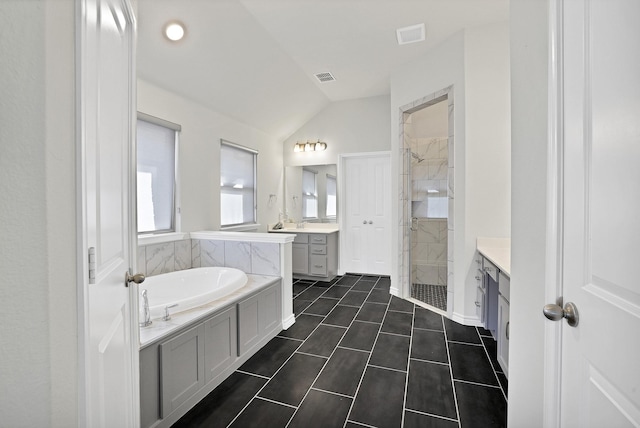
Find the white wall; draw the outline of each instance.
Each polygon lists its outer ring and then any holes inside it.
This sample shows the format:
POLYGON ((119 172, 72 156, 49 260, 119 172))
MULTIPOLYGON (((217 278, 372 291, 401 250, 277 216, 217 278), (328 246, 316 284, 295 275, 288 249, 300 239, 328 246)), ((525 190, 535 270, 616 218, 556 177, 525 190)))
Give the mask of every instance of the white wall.
POLYGON ((2 275, 0 282, 0 335, 2 342, 0 353, 0 413, 3 426, 77 426, 77 334, 75 227, 74 46, 75 6, 72 0, 55 1, 0 2, 0 54, 3 64, 0 68, 0 154, 0 271, 2 275))
POLYGON ((283 200, 283 185, 282 146, 280 142, 263 132, 207 108, 197 103, 153 85, 138 78, 138 111, 167 120, 181 125, 179 160, 179 185, 182 219, 182 231, 219 230, 220 226, 220 138, 259 151, 257 181, 258 221, 261 225, 260 231, 266 231, 267 223, 276 223, 282 202, 268 204, 270 194, 276 194, 279 202, 283 200))
MULTIPOLYGON (((477 236, 508 237, 510 232, 509 142, 509 28, 507 22, 473 28, 456 34, 426 55, 394 73, 391 78, 391 124, 392 146, 392 189, 398 192, 399 161, 400 107, 453 85, 454 101, 454 136, 455 198, 453 251, 454 267, 454 300, 453 315, 456 320, 469 323, 478 322, 475 313, 475 265, 473 261, 477 236), (483 197, 485 189, 492 191, 492 199, 483 197)), ((394 224, 399 224, 398 209, 393 209, 394 224)), ((393 228, 393 241, 398 242, 399 229, 393 228)), ((399 277, 395 263, 392 280, 399 277)))
POLYGON ((390 150, 389 96, 378 96, 374 97, 334 102, 329 105, 284 141, 283 146, 284 166, 300 165, 337 164, 339 155, 350 153, 384 151, 390 150), (322 152, 298 152, 294 153, 293 148, 296 142, 316 141, 319 139, 328 144, 327 149, 322 152))
POLYGON ((544 331, 545 320, 540 311, 545 303, 544 294, 545 274, 547 193, 548 87, 548 1, 530 0, 512 0, 510 4, 512 133, 512 226, 511 259, 510 328, 509 406, 508 417, 509 426, 543 426, 544 331))

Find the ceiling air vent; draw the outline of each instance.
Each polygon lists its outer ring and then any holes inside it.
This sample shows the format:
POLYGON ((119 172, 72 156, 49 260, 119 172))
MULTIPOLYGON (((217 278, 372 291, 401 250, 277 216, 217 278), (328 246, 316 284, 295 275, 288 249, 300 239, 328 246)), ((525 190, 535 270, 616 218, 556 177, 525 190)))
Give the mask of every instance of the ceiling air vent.
POLYGON ((424 23, 401 28, 396 30, 398 44, 400 45, 417 42, 425 40, 425 27, 424 23))
POLYGON ((333 75, 329 72, 321 72, 323 73, 319 73, 315 74, 315 77, 321 82, 327 82, 336 80, 333 75))

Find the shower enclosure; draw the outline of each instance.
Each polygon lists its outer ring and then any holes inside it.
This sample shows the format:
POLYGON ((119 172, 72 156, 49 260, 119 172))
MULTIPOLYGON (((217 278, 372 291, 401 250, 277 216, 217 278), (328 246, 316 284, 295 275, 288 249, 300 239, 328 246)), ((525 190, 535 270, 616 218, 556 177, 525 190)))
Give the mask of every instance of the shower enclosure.
POLYGON ((410 119, 405 125, 405 145, 410 186, 410 261, 410 297, 444 312, 447 311, 448 248, 448 227, 449 199, 448 195, 449 147, 447 116, 447 100, 412 112, 410 119))

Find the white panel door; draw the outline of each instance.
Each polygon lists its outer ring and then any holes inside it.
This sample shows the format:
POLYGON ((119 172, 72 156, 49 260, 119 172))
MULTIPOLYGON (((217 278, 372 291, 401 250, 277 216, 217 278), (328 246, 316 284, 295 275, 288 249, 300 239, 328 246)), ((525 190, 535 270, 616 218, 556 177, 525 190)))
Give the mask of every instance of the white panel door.
POLYGON ((637 272, 640 249, 640 76, 640 3, 636 0, 564 0, 564 140, 563 301, 575 303, 579 313, 579 325, 572 328, 563 320, 560 419, 563 427, 640 427, 640 283, 637 272))
POLYGON ((80 25, 81 35, 80 67, 81 183, 83 220, 82 237, 82 252, 95 248, 94 270, 95 276, 84 284, 83 302, 84 320, 84 378, 86 423, 80 424, 95 427, 133 427, 139 425, 138 359, 137 309, 136 286, 125 287, 125 273, 129 271, 135 257, 135 227, 132 183, 135 166, 133 131, 135 113, 134 98, 134 58, 135 22, 128 0, 83 0, 80 25))
POLYGON ((390 197, 390 156, 386 154, 375 154, 373 155, 349 156, 344 158, 343 169, 344 182, 342 186, 345 190, 343 199, 344 213, 344 224, 341 234, 342 249, 341 254, 341 271, 350 272, 389 275, 391 254, 390 211, 391 206, 390 197))

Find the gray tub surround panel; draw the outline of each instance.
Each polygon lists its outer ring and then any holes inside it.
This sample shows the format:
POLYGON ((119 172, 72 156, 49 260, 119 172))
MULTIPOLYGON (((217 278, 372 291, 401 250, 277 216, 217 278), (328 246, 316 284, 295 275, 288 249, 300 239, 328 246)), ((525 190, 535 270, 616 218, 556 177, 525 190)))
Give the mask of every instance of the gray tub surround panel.
POLYGON ((248 275, 248 282, 244 287, 229 295, 192 310, 175 313, 170 321, 155 318, 151 326, 140 329, 141 348, 140 353, 141 427, 169 427, 281 331, 281 302, 282 280, 272 276, 248 275))

